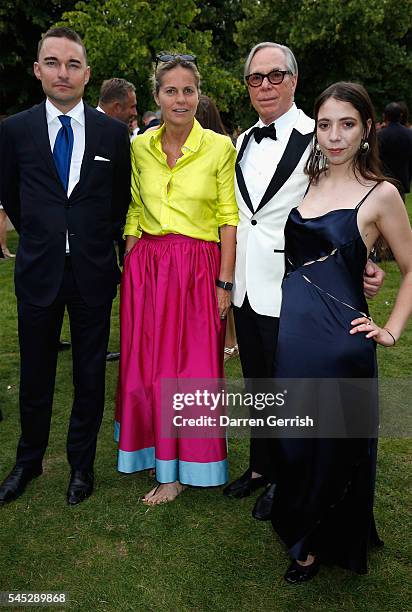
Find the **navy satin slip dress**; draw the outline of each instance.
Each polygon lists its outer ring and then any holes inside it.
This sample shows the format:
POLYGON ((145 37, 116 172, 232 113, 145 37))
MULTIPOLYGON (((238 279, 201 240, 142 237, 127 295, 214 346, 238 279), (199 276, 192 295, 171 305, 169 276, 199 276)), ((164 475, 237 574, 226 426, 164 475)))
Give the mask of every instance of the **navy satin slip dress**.
MULTIPOLYGON (((349 334, 352 319, 369 314, 363 288, 363 274, 367 259, 367 250, 358 229, 357 212, 375 185, 354 209, 336 209, 316 218, 303 218, 297 208, 291 210, 285 228, 285 249, 286 269, 282 287, 282 303, 278 342, 274 365, 274 376, 278 378, 329 379, 357 378, 370 379, 375 388, 377 375, 376 344, 363 333, 349 334)), ((317 554, 322 562, 336 564, 362 574, 367 572, 367 552, 369 544, 381 545, 376 531, 373 514, 377 442, 376 438, 349 438, 282 438, 275 441, 274 452, 279 474, 272 515, 272 524, 294 559, 305 560, 309 553, 317 554)), ((377 393, 370 393, 365 401, 374 404, 373 410, 377 409, 377 393)), ((328 406, 319 407, 327 414, 328 406)))

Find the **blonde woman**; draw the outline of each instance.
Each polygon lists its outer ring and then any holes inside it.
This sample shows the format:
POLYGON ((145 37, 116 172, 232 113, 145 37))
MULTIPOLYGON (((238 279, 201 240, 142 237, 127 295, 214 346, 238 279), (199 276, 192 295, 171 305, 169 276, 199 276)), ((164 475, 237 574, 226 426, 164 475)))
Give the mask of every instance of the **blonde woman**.
POLYGON ((230 294, 235 256, 235 239, 238 217, 233 185, 235 150, 229 138, 202 128, 195 118, 199 97, 199 76, 194 56, 162 55, 157 59, 154 80, 154 97, 161 110, 164 123, 160 128, 137 137, 132 144, 132 201, 125 226, 126 254, 121 293, 121 355, 117 421, 119 441, 119 470, 126 473, 155 468, 157 484, 144 498, 144 502, 153 505, 173 500, 187 486, 215 486, 227 481, 226 441, 222 439, 174 439, 162 437, 161 428, 162 410, 160 393, 161 379, 223 378, 223 354, 226 319, 230 306, 230 294))

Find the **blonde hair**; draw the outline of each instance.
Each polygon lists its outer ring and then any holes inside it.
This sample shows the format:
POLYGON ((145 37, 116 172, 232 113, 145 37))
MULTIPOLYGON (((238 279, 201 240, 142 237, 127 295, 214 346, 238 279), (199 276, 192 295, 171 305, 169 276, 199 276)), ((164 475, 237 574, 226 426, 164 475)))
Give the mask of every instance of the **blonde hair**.
POLYGON ((196 65, 193 62, 182 59, 180 56, 176 56, 173 60, 168 61, 159 63, 152 78, 152 89, 153 95, 158 95, 162 82, 163 77, 166 73, 175 68, 179 66, 188 70, 193 74, 198 92, 200 95, 200 75, 196 65))

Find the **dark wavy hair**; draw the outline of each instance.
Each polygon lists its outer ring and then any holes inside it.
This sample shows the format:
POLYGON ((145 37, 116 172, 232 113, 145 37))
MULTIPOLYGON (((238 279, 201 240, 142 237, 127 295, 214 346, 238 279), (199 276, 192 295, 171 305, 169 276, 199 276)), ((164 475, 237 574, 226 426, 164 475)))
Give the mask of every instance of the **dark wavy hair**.
POLYGON ((325 170, 325 165, 322 161, 323 156, 316 150, 317 141, 316 137, 317 121, 320 107, 330 98, 350 103, 359 113, 363 126, 362 145, 366 142, 370 145, 366 152, 361 146, 353 161, 353 168, 356 177, 361 183, 361 179, 381 182, 389 179, 383 174, 380 159, 376 130, 374 109, 369 95, 364 87, 358 83, 346 82, 337 82, 324 90, 316 100, 314 105, 315 131, 315 136, 311 152, 305 167, 305 172, 309 177, 311 183, 316 183, 319 177, 325 170), (371 126, 369 132, 367 123, 370 118, 371 126))
POLYGON ((222 122, 219 111, 214 101, 208 96, 201 94, 199 97, 199 102, 195 116, 203 128, 212 130, 217 133, 227 135, 227 134, 222 122))

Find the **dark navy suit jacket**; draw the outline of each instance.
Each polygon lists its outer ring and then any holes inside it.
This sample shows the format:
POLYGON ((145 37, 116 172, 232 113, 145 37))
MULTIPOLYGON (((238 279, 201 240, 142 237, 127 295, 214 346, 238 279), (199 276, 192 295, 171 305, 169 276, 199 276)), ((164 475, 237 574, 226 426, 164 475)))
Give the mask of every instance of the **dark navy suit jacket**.
POLYGON ((114 229, 123 222, 130 200, 130 144, 127 126, 85 105, 85 148, 79 181, 68 198, 58 176, 51 151, 46 119, 45 102, 2 121, 0 125, 0 200, 20 236, 15 268, 15 285, 17 298, 24 302, 40 306, 50 305, 56 297, 62 282, 66 255, 66 232, 68 232, 73 273, 81 296, 89 306, 98 306, 114 296, 120 276, 113 243, 114 229), (97 156, 110 161, 97 160, 97 156))

